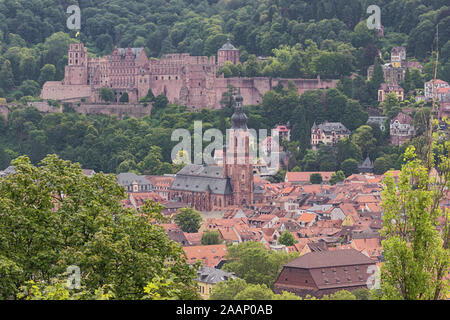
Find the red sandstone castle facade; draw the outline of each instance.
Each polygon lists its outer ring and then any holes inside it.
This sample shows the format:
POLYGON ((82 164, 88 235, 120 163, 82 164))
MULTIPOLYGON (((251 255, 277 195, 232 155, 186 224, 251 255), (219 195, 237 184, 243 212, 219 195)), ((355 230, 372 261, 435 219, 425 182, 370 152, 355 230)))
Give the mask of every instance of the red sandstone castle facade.
POLYGON ((239 51, 228 41, 218 50, 217 57, 191 56, 187 53, 180 53, 166 54, 160 59, 149 59, 143 48, 115 48, 111 55, 101 57, 89 58, 84 43, 70 44, 68 55, 68 64, 65 70, 65 76, 63 81, 49 81, 44 84, 41 95, 42 99, 51 99, 70 102, 83 100, 87 102, 101 102, 99 95, 100 88, 105 87, 113 89, 117 102, 125 92, 129 95, 129 103, 135 103, 151 89, 154 95, 165 94, 170 102, 188 106, 192 109, 208 108, 220 108, 220 101, 224 92, 228 91, 228 86, 232 85, 240 89, 241 93, 247 104, 260 104, 264 93, 270 90, 280 82, 285 86, 291 80, 297 85, 300 94, 307 90, 335 87, 335 80, 326 81, 319 79, 288 79, 260 77, 252 78, 241 78, 237 77, 227 78, 216 75, 218 68, 228 61, 234 64, 239 64, 239 51))

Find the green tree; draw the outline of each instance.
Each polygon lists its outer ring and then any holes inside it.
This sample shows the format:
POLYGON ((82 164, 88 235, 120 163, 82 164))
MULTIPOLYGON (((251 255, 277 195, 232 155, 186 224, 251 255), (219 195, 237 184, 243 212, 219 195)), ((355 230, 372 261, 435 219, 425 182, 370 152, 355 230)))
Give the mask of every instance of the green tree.
POLYGON ((244 64, 244 71, 246 76, 249 77, 255 77, 260 75, 260 68, 259 64, 255 55, 249 55, 248 59, 247 60, 244 64))
POLYGON ((403 82, 400 84, 403 88, 405 93, 407 93, 411 90, 413 90, 415 89, 415 85, 412 79, 411 73, 409 69, 410 68, 407 68, 405 73, 405 77, 403 82))
POLYGON ((395 93, 388 93, 386 96, 385 100, 383 101, 381 105, 383 112, 383 114, 392 119, 393 118, 401 111, 400 103, 395 93))
MULTIPOLYGON (((344 138, 340 140, 339 140, 337 144, 336 145, 336 158, 337 164, 341 166, 342 169, 342 164, 345 160, 350 158, 353 159, 358 160, 356 161, 361 160, 362 156, 360 148, 354 143, 352 142, 350 138, 344 138)), ((347 174, 348 173, 344 171, 344 173, 346 173, 347 174)))
POLYGON ((166 108, 168 104, 168 100, 166 96, 162 94, 159 94, 154 100, 153 108, 154 106, 155 110, 157 110, 166 108))
POLYGON ((236 300, 271 300, 274 298, 274 294, 272 290, 265 284, 259 285, 261 284, 250 284, 243 290, 237 294, 234 298, 236 300))
POLYGON ((107 88, 101 88, 99 94, 101 99, 106 102, 111 102, 115 101, 115 98, 114 93, 111 89, 107 88))
POLYGON ((13 76, 11 64, 9 60, 4 60, 4 61, 1 67, 0 72, 2 76, 0 78, 0 88, 2 88, 6 91, 10 89, 14 84, 14 76, 13 76))
POLYGON ((310 183, 315 184, 321 184, 323 180, 322 175, 319 173, 312 173, 310 176, 310 183))
POLYGON ((287 246, 293 246, 297 241, 293 235, 292 234, 292 233, 286 230, 280 235, 280 236, 278 240, 279 243, 284 245, 287 246))
POLYGON ((153 93, 151 88, 150 87, 146 95, 146 97, 150 100, 148 101, 152 101, 156 98, 155 97, 153 93))
POLYGON ((374 173, 380 175, 385 173, 389 170, 394 168, 394 163, 391 156, 387 155, 385 155, 376 159, 374 163, 374 173))
POLYGON ((358 163, 355 159, 349 158, 342 162, 341 167, 341 169, 345 175, 347 177, 355 173, 358 173, 358 163))
POLYGON ((245 280, 237 278, 235 279, 230 279, 226 281, 220 282, 213 287, 209 300, 234 300, 235 296, 244 290, 248 285, 245 280))
POLYGON ((373 134, 373 130, 371 126, 367 125, 363 125, 354 132, 351 137, 351 141, 360 148, 363 158, 366 158, 368 156, 373 158, 373 155, 375 151, 377 142, 373 134))
POLYGON ((59 159, 54 155, 49 155, 41 161, 38 167, 33 166, 27 157, 23 156, 12 161, 16 172, 0 179, 0 253, 0 297, 17 298, 20 287, 30 280, 41 283, 46 286, 51 284, 50 279, 68 279, 64 275, 68 266, 77 265, 81 272, 81 282, 87 292, 94 296, 96 290, 108 285, 116 299, 141 299, 145 294, 144 287, 156 277, 174 277, 176 283, 182 287, 178 298, 196 298, 195 269, 187 264, 182 247, 169 239, 164 230, 156 223, 164 221, 161 211, 161 206, 147 202, 141 208, 142 215, 133 210, 123 208, 120 202, 125 196, 123 188, 117 183, 115 175, 95 174, 89 177, 83 174, 80 165, 59 159))
POLYGON ((356 298, 354 294, 346 290, 341 290, 329 295, 324 295, 321 300, 356 300, 356 298))
POLYGON ((385 260, 381 268, 381 286, 382 298, 416 300, 445 299, 448 295, 448 282, 445 278, 448 274, 450 263, 450 251, 448 247, 449 234, 448 221, 450 216, 448 208, 443 212, 439 205, 444 196, 443 190, 449 186, 450 168, 448 155, 450 145, 447 140, 440 151, 444 151, 440 157, 440 177, 436 178, 430 177, 429 170, 420 159, 416 158, 414 147, 409 147, 405 153, 405 158, 408 162, 403 166, 397 184, 391 174, 384 179, 384 188, 382 192, 383 226, 381 233, 383 239, 382 244, 385 260), (439 221, 446 221, 441 227, 439 221))
POLYGON ((126 92, 122 94, 119 100, 119 102, 124 103, 128 103, 129 101, 129 96, 127 92, 126 92))
POLYGON ((40 87, 38 83, 36 81, 32 80, 24 80, 19 88, 21 92, 22 91, 25 96, 32 96, 34 97, 39 96, 40 92, 40 87))
POLYGON ((234 272, 236 276, 247 281, 248 283, 257 284, 266 284, 270 289, 280 272, 284 264, 298 257, 298 253, 292 253, 268 251, 262 243, 258 242, 246 242, 236 245, 228 246, 227 261, 223 268, 228 271, 234 272))
POLYGON ((52 64, 46 64, 41 68, 40 73, 38 80, 38 81, 41 86, 47 81, 51 81, 55 80, 56 70, 55 66, 52 64))
POLYGON ((361 289, 356 289, 351 292, 356 298, 356 300, 370 300, 371 298, 371 293, 369 289, 365 288, 359 288, 361 289))
MULTIPOLYGON (((7 153, 4 149, 4 148, 0 146, 0 170, 2 170, 6 168, 9 165, 10 161, 9 157, 7 153)), ((0 116, 0 121, 2 121, 1 117, 0 116)))
POLYGON ((158 146, 152 145, 148 153, 141 162, 139 162, 137 166, 138 166, 139 170, 144 174, 159 174, 159 171, 163 165, 162 148, 158 146))
POLYGON ((378 58, 378 56, 375 60, 374 68, 372 77, 369 82, 369 84, 368 84, 371 96, 375 100, 378 95, 378 90, 380 86, 384 81, 384 73, 378 58))
POLYGON ((199 229, 201 225, 202 219, 200 213, 192 208, 188 207, 180 209, 180 213, 177 214, 174 219, 175 223, 185 232, 189 233, 193 233, 198 232, 199 229))
POLYGON ((201 240, 201 244, 204 245, 212 245, 219 244, 222 242, 220 238, 220 235, 218 231, 210 231, 206 230, 208 231, 203 232, 201 240))
POLYGON ((330 183, 331 185, 335 185, 336 183, 344 181, 346 176, 345 175, 343 171, 340 170, 335 173, 333 173, 330 179, 330 183))

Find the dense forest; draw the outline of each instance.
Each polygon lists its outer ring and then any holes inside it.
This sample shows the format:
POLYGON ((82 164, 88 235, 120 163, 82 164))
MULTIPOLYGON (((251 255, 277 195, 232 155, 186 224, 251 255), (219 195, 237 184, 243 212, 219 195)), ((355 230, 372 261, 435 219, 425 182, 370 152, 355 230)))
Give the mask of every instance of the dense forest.
MULTIPOLYGON (((440 28, 441 61, 448 61, 440 66, 439 77, 450 81, 450 41, 450 19, 448 3, 444 0, 405 0, 383 1, 345 0, 323 0, 310 2, 295 0, 196 0, 192 1, 174 0, 169 1, 159 0, 130 1, 112 0, 87 1, 25 0, 0 0, 0 66, 3 77, 0 82, 0 95, 11 100, 26 96, 38 95, 40 86, 47 80, 62 79, 67 58, 66 54, 69 42, 74 41, 76 30, 70 30, 65 26, 69 14, 65 11, 70 4, 78 4, 81 10, 81 29, 78 39, 87 45, 90 53, 98 55, 110 54, 115 46, 145 47, 149 56, 158 57, 167 52, 188 52, 193 55, 215 55, 228 36, 241 51, 242 74, 251 76, 255 75, 308 77, 319 74, 325 77, 340 77, 357 70, 364 76, 368 65, 372 64, 379 48, 383 58, 388 60, 390 49, 394 46, 405 45, 408 55, 426 64, 429 60, 434 38, 436 23, 440 28), (365 20, 369 15, 366 11, 367 7, 374 4, 381 7, 381 21, 386 35, 380 38, 376 36, 376 31, 367 29, 365 20), (263 67, 255 63, 256 56, 273 56, 263 67)), ((425 73, 427 80, 431 77, 431 64, 425 73)), ((234 71, 225 70, 226 75, 234 71)))
MULTIPOLYGON (((192 55, 214 55, 228 37, 240 51, 240 65, 227 65, 218 71, 226 76, 317 77, 341 79, 335 89, 308 92, 299 97, 293 87, 279 87, 265 94, 262 105, 246 107, 250 128, 271 128, 276 124, 291 122, 293 142, 284 146, 291 156, 289 170, 343 170, 348 174, 356 170, 355 164, 368 156, 375 161, 375 171, 380 174, 387 169, 400 167, 404 148, 388 147, 389 130, 381 132, 377 126, 366 126, 369 108, 377 109, 391 119, 404 107, 415 107, 414 123, 418 129, 418 137, 411 141, 419 151, 423 148, 424 114, 429 113, 429 106, 414 102, 414 89, 423 89, 423 82, 431 79, 433 70, 432 51, 436 46, 435 37, 436 25, 439 25, 439 57, 438 78, 450 81, 450 10, 445 0, 397 0, 393 1, 323 0, 310 2, 295 0, 241 0, 206 1, 160 0, 130 1, 112 0, 104 1, 0 0, 0 98, 18 104, 37 99, 44 81, 62 79, 67 61, 67 50, 69 42, 84 41, 92 55, 109 55, 115 46, 145 47, 148 55, 155 58, 169 52, 188 52, 192 55), (403 103, 392 97, 379 106, 376 91, 383 80, 380 64, 390 60, 390 49, 395 46, 406 46, 409 60, 419 61, 424 67, 423 74, 413 69, 401 85, 411 94, 403 103), (325 120, 341 122, 354 133, 352 137, 341 142, 334 148, 323 146, 316 151, 308 150, 311 125, 325 120), (384 36, 379 36, 377 30, 369 30, 366 25, 368 4, 380 6, 384 36), (66 27, 66 7, 77 3, 81 9, 81 29, 79 35, 66 27), (375 63, 375 75, 369 82, 366 77, 367 67, 375 63)), ((113 117, 80 115, 67 108, 63 114, 40 115, 35 109, 13 109, 6 124, 0 121, 0 168, 7 166, 12 159, 22 154, 28 154, 33 164, 49 153, 56 153, 66 159, 80 162, 84 167, 111 173, 133 170, 140 173, 157 174, 176 172, 178 167, 170 163, 170 151, 175 142, 170 141, 171 131, 176 128, 192 129, 193 120, 203 120, 203 130, 213 127, 223 130, 229 125, 233 100, 229 95, 224 98, 223 110, 203 110, 196 114, 182 106, 168 105, 163 96, 156 97, 151 118, 119 120, 113 117)))

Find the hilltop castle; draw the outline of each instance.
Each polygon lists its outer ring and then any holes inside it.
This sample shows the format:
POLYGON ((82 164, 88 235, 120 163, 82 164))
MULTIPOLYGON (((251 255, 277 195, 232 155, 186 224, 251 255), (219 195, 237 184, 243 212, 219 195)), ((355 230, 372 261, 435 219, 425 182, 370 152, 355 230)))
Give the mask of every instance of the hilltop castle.
POLYGON ((220 101, 224 92, 228 91, 228 84, 240 89, 241 93, 247 104, 260 104, 264 93, 270 90, 280 82, 285 86, 290 79, 296 84, 300 95, 303 91, 324 88, 333 88, 336 84, 335 80, 324 81, 319 78, 315 79, 293 79, 260 77, 248 78, 216 76, 217 70, 228 61, 234 64, 239 64, 239 51, 228 41, 217 51, 217 57, 197 56, 191 56, 187 53, 180 53, 166 54, 160 59, 149 59, 143 48, 115 48, 111 55, 92 58, 88 57, 87 49, 82 43, 70 44, 68 55, 68 64, 65 68, 65 76, 63 81, 49 81, 44 84, 40 98, 72 102, 83 100, 87 102, 101 102, 99 95, 99 89, 105 87, 113 89, 117 102, 124 93, 128 94, 130 103, 135 103, 151 89, 154 95, 165 94, 170 102, 186 106, 192 109, 208 108, 220 108, 220 101))

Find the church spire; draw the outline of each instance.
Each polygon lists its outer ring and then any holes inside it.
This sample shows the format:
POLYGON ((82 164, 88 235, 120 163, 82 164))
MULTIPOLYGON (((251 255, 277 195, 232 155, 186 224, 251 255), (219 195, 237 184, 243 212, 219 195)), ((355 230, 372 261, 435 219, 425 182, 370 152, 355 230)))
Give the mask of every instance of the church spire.
POLYGON ((232 128, 233 129, 242 129, 246 130, 247 128, 247 117, 244 112, 242 104, 243 98, 239 89, 238 93, 235 99, 235 110, 231 118, 232 128))

